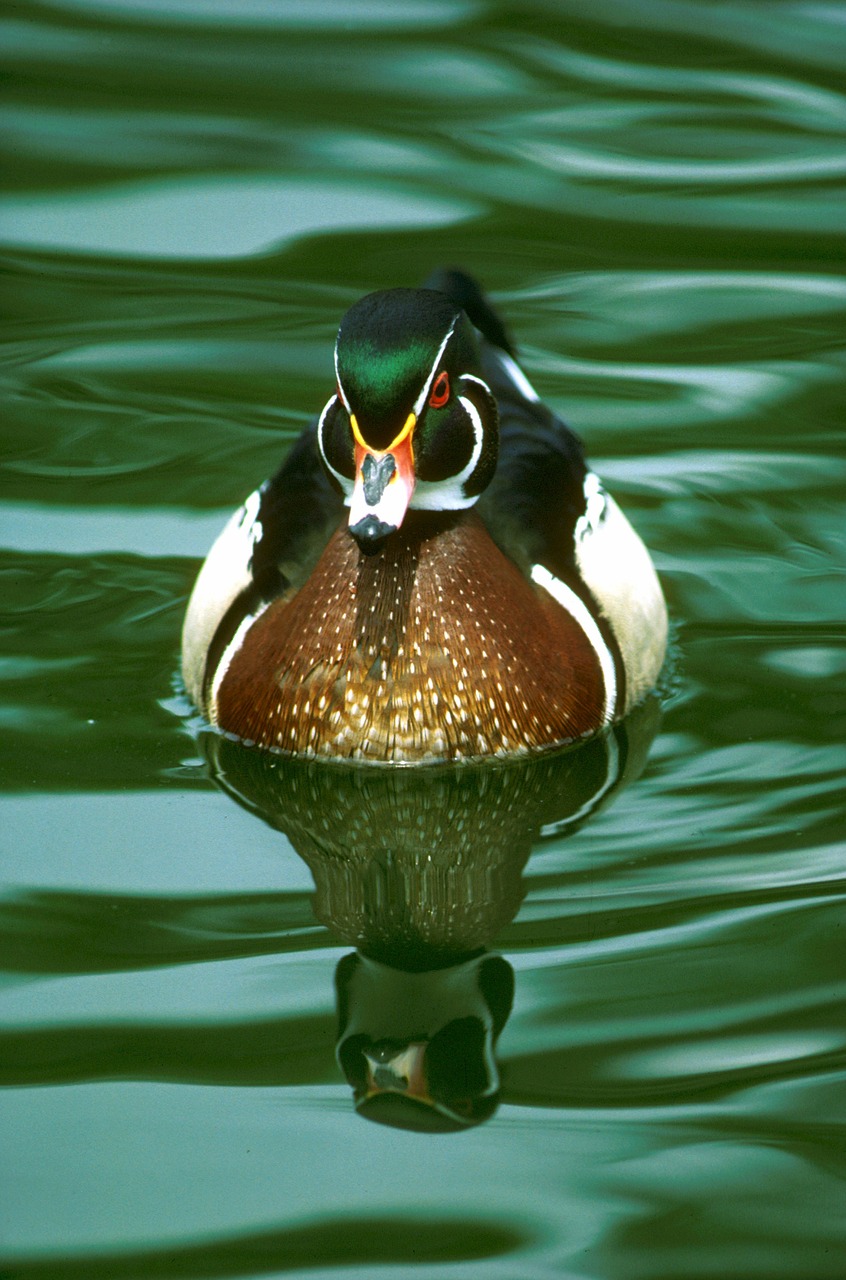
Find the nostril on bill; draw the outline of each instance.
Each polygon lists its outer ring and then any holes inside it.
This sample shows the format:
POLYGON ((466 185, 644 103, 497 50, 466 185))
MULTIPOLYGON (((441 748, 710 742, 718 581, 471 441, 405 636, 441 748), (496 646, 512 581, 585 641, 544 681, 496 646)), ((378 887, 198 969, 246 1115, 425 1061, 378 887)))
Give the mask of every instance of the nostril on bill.
POLYGON ((368 506, 376 506, 381 499, 388 484, 396 471, 396 464, 393 454, 388 454, 378 460, 368 454, 364 459, 362 466, 362 476, 364 496, 368 506))

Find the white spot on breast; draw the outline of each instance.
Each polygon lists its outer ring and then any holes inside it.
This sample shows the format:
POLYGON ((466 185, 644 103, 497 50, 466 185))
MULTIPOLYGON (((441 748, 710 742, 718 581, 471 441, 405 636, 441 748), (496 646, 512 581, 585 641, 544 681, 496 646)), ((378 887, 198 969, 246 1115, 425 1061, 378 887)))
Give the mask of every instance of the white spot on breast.
POLYGON ((667 614, 660 586, 647 549, 611 496, 606 494, 604 512, 596 527, 587 529, 575 545, 576 560, 581 576, 609 621, 622 654, 626 675, 626 707, 619 707, 620 713, 639 701, 656 680, 664 658, 667 632, 667 614))
POLYGON ((585 512, 576 522, 574 530, 575 540, 581 541, 590 534, 596 532, 607 511, 607 496, 598 477, 593 472, 588 472, 584 481, 583 489, 585 500, 585 512))

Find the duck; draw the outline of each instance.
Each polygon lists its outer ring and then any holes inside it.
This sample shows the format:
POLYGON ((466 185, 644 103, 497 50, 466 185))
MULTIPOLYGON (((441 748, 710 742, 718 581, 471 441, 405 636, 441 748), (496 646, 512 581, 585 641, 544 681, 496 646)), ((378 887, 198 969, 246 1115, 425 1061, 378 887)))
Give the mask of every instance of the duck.
POLYGON ((650 555, 641 539, 587 462, 581 440, 541 399, 521 368, 508 330, 475 280, 456 267, 435 271, 420 288, 398 287, 372 292, 354 303, 340 322, 334 349, 334 387, 320 412, 296 440, 278 470, 246 499, 214 542, 190 595, 182 634, 182 674, 187 693, 211 727, 246 744, 305 759, 411 765, 509 758, 567 746, 606 730, 653 691, 665 659, 668 625, 665 601, 650 555))

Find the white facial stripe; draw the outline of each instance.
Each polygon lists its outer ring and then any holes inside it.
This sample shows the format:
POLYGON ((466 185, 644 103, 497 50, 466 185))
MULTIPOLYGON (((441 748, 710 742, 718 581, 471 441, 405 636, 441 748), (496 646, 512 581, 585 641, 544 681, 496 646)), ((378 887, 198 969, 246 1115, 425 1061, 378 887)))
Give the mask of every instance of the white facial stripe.
POLYGON ((605 705, 603 717, 603 725, 609 724, 613 718, 617 696, 616 676, 613 658, 603 638, 596 622, 584 603, 568 586, 554 576, 542 564, 535 564, 531 571, 531 579, 542 587, 570 614, 580 627, 594 650, 601 668, 605 689, 605 705))
POLYGON ((415 402, 413 409, 415 416, 419 419, 437 373, 442 357, 455 329, 459 316, 457 315, 445 336, 438 351, 431 368, 429 376, 420 394, 415 402))
MULTIPOLYGON (((410 506, 414 509, 436 511, 468 509, 478 501, 478 495, 468 497, 463 492, 463 485, 472 474, 479 461, 484 441, 484 429, 479 412, 474 403, 466 396, 459 396, 460 401, 471 420, 474 432, 474 447, 469 461, 459 474, 442 481, 428 481, 417 480, 410 506)), ((323 446, 323 426, 326 416, 338 398, 336 394, 325 406, 318 424, 318 443, 323 463, 343 488, 345 505, 351 505, 355 482, 337 472, 328 461, 323 446)), ((440 363, 460 317, 456 316, 444 338, 432 364, 428 378, 414 406, 414 413, 419 418, 439 370, 440 363)), ((482 379, 470 373, 462 375, 462 381, 476 383, 487 395, 491 395, 489 385, 482 379)), ((341 402, 349 413, 349 408, 338 373, 337 342, 335 352, 335 366, 341 402)))
POLYGON ((336 375, 336 381, 339 394, 343 404, 349 414, 351 410, 341 383, 338 365, 338 338, 335 345, 334 352, 334 364, 336 375))
POLYGON ((506 375, 521 395, 532 402, 539 402, 539 396, 515 361, 506 353, 497 350, 496 354, 506 375))
POLYGON ((221 685, 234 655, 238 652, 248 631, 269 605, 265 603, 255 612, 247 615, 241 622, 229 643, 224 650, 214 674, 209 695, 209 705, 208 714, 213 723, 217 723, 217 701, 221 685))
POLYGON ((327 403, 320 416, 317 429, 317 441, 322 460, 326 468, 337 480, 344 492, 347 505, 352 494, 354 485, 352 480, 338 472, 329 462, 324 449, 323 440, 323 429, 326 417, 338 400, 338 395, 333 395, 327 403))

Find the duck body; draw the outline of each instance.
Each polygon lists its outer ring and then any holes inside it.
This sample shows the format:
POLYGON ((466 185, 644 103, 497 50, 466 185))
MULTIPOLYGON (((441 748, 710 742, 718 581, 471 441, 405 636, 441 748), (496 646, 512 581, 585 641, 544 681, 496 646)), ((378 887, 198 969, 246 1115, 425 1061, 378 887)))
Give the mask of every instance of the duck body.
POLYGON ((579 440, 538 398, 515 362, 503 326, 473 282, 460 272, 441 272, 422 290, 391 290, 365 297, 344 317, 336 346, 336 392, 291 450, 281 467, 235 514, 209 553, 190 599, 183 634, 183 675, 190 697, 214 725, 248 742, 296 756, 410 764, 518 755, 567 743, 599 731, 640 701, 656 682, 666 647, 667 619, 661 588, 642 542, 586 464, 579 440))

